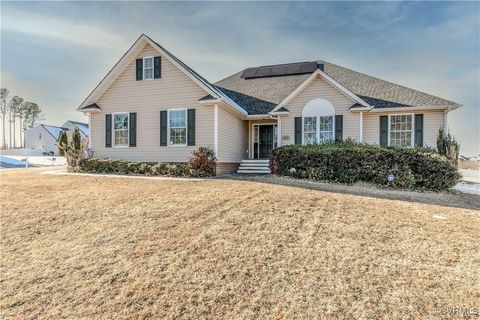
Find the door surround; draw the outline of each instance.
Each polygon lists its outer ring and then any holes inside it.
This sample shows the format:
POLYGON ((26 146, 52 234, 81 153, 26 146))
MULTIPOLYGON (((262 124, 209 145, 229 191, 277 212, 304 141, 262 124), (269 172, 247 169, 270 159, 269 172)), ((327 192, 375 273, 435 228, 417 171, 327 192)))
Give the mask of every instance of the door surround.
MULTIPOLYGON (((276 147, 278 142, 275 138, 275 130, 278 130, 278 124, 275 122, 267 122, 263 123, 251 123, 249 143, 249 159, 259 159, 259 157, 255 157, 255 154, 259 155, 260 151, 258 143, 260 138, 259 136, 260 130, 260 126, 271 126, 273 127, 272 134, 272 140, 273 148, 275 148, 276 147), (257 131, 255 131, 255 127, 259 127, 257 131), (255 144, 257 144, 257 150, 255 150, 255 144), (255 143, 256 137, 258 142, 256 142, 255 143), (257 137, 254 136, 256 135, 257 137)), ((277 135, 279 134, 277 131, 277 135)))

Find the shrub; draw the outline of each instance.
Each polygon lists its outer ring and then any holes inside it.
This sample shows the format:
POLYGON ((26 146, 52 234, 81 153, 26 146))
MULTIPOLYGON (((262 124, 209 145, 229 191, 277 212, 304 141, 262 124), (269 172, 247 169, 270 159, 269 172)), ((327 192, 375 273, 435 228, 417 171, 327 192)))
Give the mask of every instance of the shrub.
MULTIPOLYGON (((58 145, 60 146, 64 146, 68 144, 68 137, 66 131, 62 131, 60 137, 58 141, 58 145)), ((61 156, 65 156, 65 153, 64 148, 60 147, 58 147, 59 151, 59 155, 61 156)))
POLYGON ((201 147, 194 155, 187 165, 187 163, 153 163, 129 162, 124 160, 110 159, 103 159, 94 157, 90 158, 83 158, 78 161, 78 171, 86 173, 113 174, 136 175, 151 175, 160 176, 183 177, 206 177, 215 175, 216 159, 213 152, 210 149, 201 147))
POLYGON ((449 133, 446 134, 443 128, 440 128, 437 137, 437 147, 439 154, 443 155, 448 159, 456 166, 458 166, 458 162, 460 145, 453 136, 449 133))
POLYGON ((208 175, 214 176, 216 173, 217 158, 216 160, 215 152, 211 149, 207 147, 199 147, 198 150, 192 151, 192 157, 189 159, 188 164, 189 168, 199 172, 203 172, 208 175))
POLYGON ((87 153, 87 147, 88 141, 84 140, 82 143, 80 132, 77 127, 73 132, 70 141, 67 141, 66 136, 60 139, 56 144, 60 151, 65 156, 68 166, 68 170, 75 172, 79 170, 78 165, 79 161, 86 157, 87 153))
POLYGON ((288 145, 273 150, 270 161, 271 173, 298 178, 345 183, 350 184, 360 181, 371 182, 380 186, 405 189, 433 190, 438 191, 449 189, 457 182, 460 176, 456 168, 444 157, 427 148, 408 148, 386 147, 355 143, 350 141, 344 142, 330 142, 319 145, 288 145), (393 181, 388 180, 389 175, 395 176, 393 181))

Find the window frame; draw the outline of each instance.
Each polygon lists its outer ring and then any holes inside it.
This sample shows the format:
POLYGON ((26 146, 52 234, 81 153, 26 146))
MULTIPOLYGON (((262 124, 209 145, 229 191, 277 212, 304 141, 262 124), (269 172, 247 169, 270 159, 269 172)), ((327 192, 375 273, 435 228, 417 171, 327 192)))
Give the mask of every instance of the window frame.
MULTIPOLYGON (((187 147, 188 141, 188 109, 186 108, 173 108, 171 109, 167 109, 167 147, 187 147), (170 133, 170 128, 171 130, 170 123, 170 112, 172 111, 184 111, 185 113, 185 144, 171 144, 170 133)), ((182 128, 180 127, 173 127, 176 128, 182 128)))
MULTIPOLYGON (((130 146, 130 112, 114 112, 116 113, 112 113, 112 139, 112 147, 115 148, 129 148, 130 146), (125 145, 117 145, 115 142, 115 130, 116 132, 115 125, 115 115, 119 115, 120 114, 127 114, 127 120, 128 118, 127 127, 127 144, 125 145)), ((121 130, 126 130, 124 129, 118 129, 121 130)))
MULTIPOLYGON (((332 140, 329 141, 335 141, 335 114, 332 115, 318 115, 302 116, 302 145, 305 145, 304 136, 305 136, 304 123, 304 119, 307 118, 315 118, 316 124, 316 144, 321 144, 320 141, 320 117, 331 117, 332 119, 332 140)), ((330 132, 328 131, 321 131, 324 132, 330 132)), ((326 142, 328 141, 324 141, 322 143, 326 142)))
POLYGON ((143 57, 142 70, 142 80, 154 80, 154 62, 155 64, 154 58, 153 56, 149 56, 147 57, 143 57), (152 71, 152 78, 146 78, 145 76, 146 72, 144 72, 148 69, 151 69, 152 71), (146 59, 150 59, 152 60, 152 64, 151 68, 147 68, 145 67, 146 65, 145 61, 146 59))
POLYGON ((387 145, 391 147, 391 117, 394 116, 410 116, 411 118, 411 125, 412 123, 411 132, 411 144, 410 146, 406 146, 406 148, 414 148, 415 146, 415 118, 414 113, 402 113, 398 114, 388 114, 388 129, 387 134, 388 132, 387 145))

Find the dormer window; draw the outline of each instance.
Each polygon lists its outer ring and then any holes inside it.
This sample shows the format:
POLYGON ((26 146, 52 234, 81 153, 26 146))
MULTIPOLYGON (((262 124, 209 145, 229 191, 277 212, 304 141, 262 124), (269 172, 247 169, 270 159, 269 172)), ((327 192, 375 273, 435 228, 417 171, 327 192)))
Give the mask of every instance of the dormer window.
POLYGON ((153 57, 146 57, 144 58, 143 59, 143 78, 144 80, 148 80, 153 79, 153 57))

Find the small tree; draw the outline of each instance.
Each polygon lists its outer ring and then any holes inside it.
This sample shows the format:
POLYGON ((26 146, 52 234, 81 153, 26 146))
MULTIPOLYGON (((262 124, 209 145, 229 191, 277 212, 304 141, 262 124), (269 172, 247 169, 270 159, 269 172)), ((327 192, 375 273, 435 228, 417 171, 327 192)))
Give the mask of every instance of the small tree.
POLYGON ((60 141, 56 144, 60 151, 65 155, 70 172, 71 171, 78 171, 78 161, 85 157, 87 152, 87 140, 82 141, 80 132, 77 127, 72 134, 71 140, 68 142, 60 141))
MULTIPOLYGON (((62 132, 59 139, 58 144, 59 145, 61 146, 68 145, 68 137, 66 131, 62 131, 62 132)), ((61 156, 65 156, 65 152, 63 148, 59 147, 59 153, 61 156)))
POLYGON ((5 123, 7 112, 8 114, 8 104, 7 104, 9 97, 9 90, 5 88, 1 88, 0 93, 0 113, 2 117, 2 148, 5 149, 7 148, 6 139, 6 121, 5 123))
MULTIPOLYGON (((18 116, 18 112, 20 108, 24 101, 24 99, 18 96, 13 96, 10 100, 8 105, 10 114, 11 124, 13 123, 13 133, 11 133, 11 137, 13 137, 13 148, 17 147, 16 146, 16 119, 18 116)), ((10 148, 12 148, 12 143, 10 143, 10 148)))
POLYGON ((30 102, 26 101, 28 102, 24 102, 24 120, 25 128, 30 128, 36 125, 39 121, 43 119, 42 111, 41 110, 37 103, 30 102))
POLYGON ((443 155, 448 159, 456 166, 458 165, 458 161, 459 155, 460 145, 453 136, 449 133, 445 133, 444 129, 440 127, 437 137, 437 147, 439 154, 443 155))

